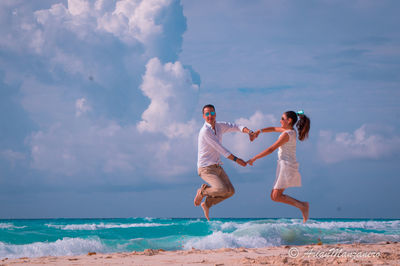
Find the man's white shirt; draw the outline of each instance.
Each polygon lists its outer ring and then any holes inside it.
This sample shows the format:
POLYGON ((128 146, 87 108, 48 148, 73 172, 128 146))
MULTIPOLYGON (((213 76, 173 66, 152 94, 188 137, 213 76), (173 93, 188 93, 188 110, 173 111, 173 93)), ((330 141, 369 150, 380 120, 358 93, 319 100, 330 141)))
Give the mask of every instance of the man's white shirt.
POLYGON ((205 122, 199 133, 198 140, 198 160, 197 167, 204 167, 215 164, 221 164, 220 155, 227 157, 232 153, 225 148, 222 144, 222 134, 229 132, 242 132, 244 127, 245 126, 239 126, 233 123, 223 122, 215 122, 215 132, 212 128, 211 124, 205 122))

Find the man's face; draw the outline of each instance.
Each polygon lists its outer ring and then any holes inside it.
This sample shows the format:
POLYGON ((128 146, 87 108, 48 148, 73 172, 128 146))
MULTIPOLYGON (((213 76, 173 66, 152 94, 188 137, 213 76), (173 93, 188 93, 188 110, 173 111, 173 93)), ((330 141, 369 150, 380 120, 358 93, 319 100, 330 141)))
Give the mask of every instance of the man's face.
POLYGON ((203 117, 206 122, 212 125, 216 122, 215 121, 216 116, 214 108, 210 107, 206 107, 203 112, 203 117))

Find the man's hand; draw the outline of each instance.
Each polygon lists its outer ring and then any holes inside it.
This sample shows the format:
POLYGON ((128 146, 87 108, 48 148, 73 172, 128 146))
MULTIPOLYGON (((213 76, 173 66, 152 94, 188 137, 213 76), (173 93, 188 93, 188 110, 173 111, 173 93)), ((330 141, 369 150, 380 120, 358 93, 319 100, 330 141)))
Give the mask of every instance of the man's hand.
POLYGON ((237 163, 244 167, 248 164, 243 160, 239 158, 236 160, 237 163))

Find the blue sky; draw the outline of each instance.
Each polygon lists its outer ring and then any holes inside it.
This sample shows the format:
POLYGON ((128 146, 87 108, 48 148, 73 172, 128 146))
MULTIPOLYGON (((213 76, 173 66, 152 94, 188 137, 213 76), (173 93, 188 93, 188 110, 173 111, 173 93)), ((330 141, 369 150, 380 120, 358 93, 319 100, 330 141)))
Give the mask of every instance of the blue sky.
MULTIPOLYGON (((133 0, 6 1, 0 3, 0 190, 0 218, 93 217, 202 217, 202 210, 193 206, 193 197, 202 180, 197 175, 197 134, 202 125, 201 106, 212 102, 216 107, 218 120, 237 122, 254 129, 278 124, 281 113, 287 110, 303 109, 312 121, 310 140, 298 144, 297 152, 303 184, 302 188, 289 188, 287 193, 301 200, 310 201, 310 217, 379 218, 399 218, 400 126, 400 33, 398 29, 400 4, 396 1, 221 1, 133 0)), ((235 196, 211 210, 211 217, 300 217, 299 211, 289 206, 272 202, 269 197, 276 169, 276 153, 259 161, 252 167, 242 168, 225 159, 224 166, 236 189, 235 196)), ((277 134, 265 134, 251 144, 242 133, 224 136, 224 146, 245 160, 266 148, 277 138, 277 134)))

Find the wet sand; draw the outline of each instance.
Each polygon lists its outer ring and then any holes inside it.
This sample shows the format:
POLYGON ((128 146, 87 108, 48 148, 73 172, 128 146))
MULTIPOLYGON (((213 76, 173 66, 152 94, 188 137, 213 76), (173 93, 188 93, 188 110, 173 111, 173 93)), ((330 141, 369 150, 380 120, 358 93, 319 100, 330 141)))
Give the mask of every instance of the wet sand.
POLYGON ((361 265, 400 265, 400 243, 394 242, 384 242, 376 244, 330 244, 295 246, 288 246, 257 248, 240 248, 232 249, 228 248, 213 250, 196 250, 198 249, 174 251, 154 250, 149 249, 142 252, 112 253, 108 254, 92 253, 76 256, 43 257, 35 258, 4 259, 0 260, 0 265, 14 265, 18 264, 31 265, 214 265, 265 265, 269 264, 278 265, 324 265, 328 264, 361 265))

